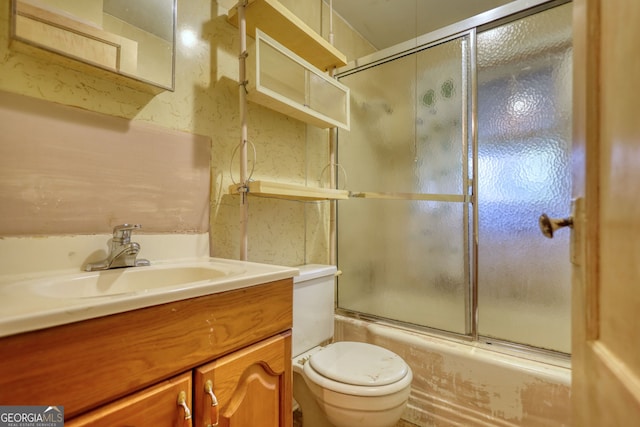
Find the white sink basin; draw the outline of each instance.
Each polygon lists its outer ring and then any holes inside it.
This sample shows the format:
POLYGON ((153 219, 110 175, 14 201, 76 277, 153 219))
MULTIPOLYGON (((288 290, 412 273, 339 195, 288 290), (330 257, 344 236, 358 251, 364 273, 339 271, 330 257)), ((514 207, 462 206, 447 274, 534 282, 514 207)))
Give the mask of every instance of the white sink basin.
POLYGON ((117 269, 86 273, 70 276, 55 277, 34 281, 28 284, 26 288, 34 294, 52 298, 94 298, 107 297, 145 292, 163 288, 181 286, 190 286, 196 282, 211 281, 225 277, 241 274, 244 270, 239 268, 223 268, 211 266, 195 266, 179 266, 141 267, 117 269))
POLYGON ((54 272, 23 280, 4 280, 0 282, 0 337, 4 336, 93 318, 180 300, 208 295, 293 277, 298 274, 298 269, 294 268, 217 258, 200 258, 191 260, 157 262, 145 267, 134 267, 101 271, 64 274, 54 272))

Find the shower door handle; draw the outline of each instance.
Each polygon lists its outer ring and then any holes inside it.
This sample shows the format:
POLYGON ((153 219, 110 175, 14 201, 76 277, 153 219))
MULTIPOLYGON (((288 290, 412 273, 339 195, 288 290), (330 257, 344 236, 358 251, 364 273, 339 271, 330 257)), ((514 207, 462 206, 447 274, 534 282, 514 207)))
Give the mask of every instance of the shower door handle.
POLYGON ((573 228, 573 215, 566 218, 549 218, 544 212, 539 218, 539 226, 542 233, 545 237, 549 238, 553 238, 554 233, 558 228, 568 227, 573 228))

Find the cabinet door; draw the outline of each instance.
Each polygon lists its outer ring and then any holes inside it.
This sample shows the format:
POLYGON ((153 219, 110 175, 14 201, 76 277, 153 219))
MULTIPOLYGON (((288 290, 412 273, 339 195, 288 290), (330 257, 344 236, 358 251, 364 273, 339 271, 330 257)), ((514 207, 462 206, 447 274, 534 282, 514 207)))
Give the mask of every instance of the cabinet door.
POLYGON ((215 425, 217 416, 220 427, 246 427, 250 426, 271 427, 292 427, 291 356, 291 336, 288 332, 263 341, 221 358, 214 362, 196 369, 194 374, 196 426, 215 425), (213 392, 218 404, 216 408, 212 406, 212 397, 209 390, 213 392))
MULTIPOLYGON (((169 380, 160 383, 66 422, 64 426, 71 427, 89 426, 94 427, 117 427, 121 426, 134 427, 152 426, 157 427, 186 427, 191 426, 191 397, 192 381, 191 370, 189 372, 169 380), (184 399, 184 405, 178 404, 179 396, 184 399)), ((99 384, 87 385, 99 387, 99 384)))

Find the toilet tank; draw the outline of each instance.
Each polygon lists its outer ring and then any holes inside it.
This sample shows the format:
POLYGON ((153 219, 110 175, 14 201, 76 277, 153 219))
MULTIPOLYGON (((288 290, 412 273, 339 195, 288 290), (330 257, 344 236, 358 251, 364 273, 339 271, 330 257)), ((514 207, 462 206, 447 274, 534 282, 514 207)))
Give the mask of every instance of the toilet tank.
POLYGON ((337 267, 329 265, 310 264, 296 267, 300 270, 299 276, 294 277, 293 304, 292 356, 296 356, 332 338, 334 333, 335 278, 337 267))

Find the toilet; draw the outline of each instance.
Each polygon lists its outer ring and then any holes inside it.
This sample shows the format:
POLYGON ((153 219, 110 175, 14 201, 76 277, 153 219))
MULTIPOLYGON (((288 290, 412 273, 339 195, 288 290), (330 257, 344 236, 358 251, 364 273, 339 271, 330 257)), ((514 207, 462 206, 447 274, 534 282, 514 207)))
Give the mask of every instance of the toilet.
POLYGON ((403 359, 389 350, 372 344, 356 342, 337 342, 322 346, 334 337, 334 288, 336 267, 324 265, 299 265, 300 275, 294 278, 292 352, 293 356, 293 396, 302 411, 303 427, 355 427, 359 426, 376 427, 392 427, 398 422, 407 403, 411 387, 412 371, 403 359))

